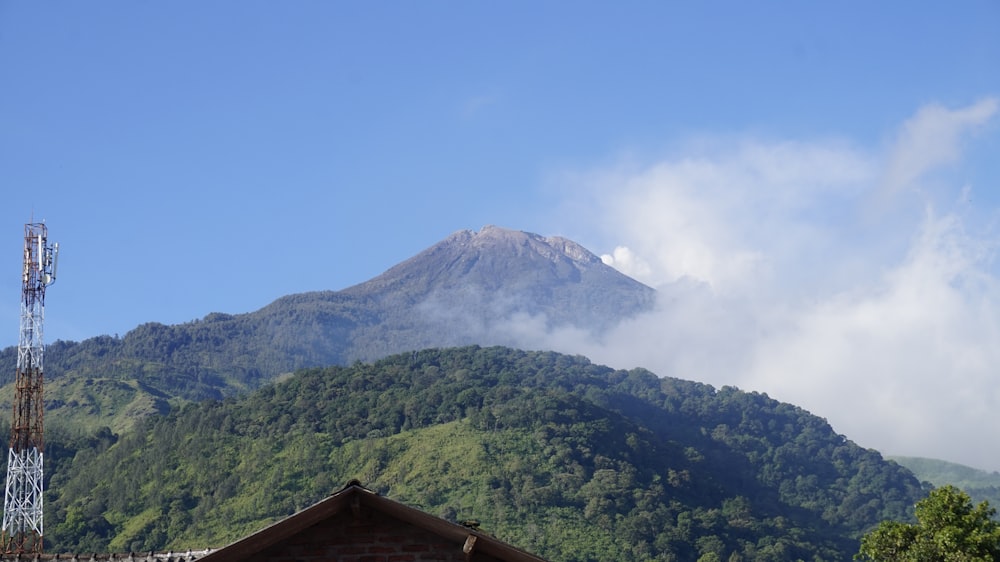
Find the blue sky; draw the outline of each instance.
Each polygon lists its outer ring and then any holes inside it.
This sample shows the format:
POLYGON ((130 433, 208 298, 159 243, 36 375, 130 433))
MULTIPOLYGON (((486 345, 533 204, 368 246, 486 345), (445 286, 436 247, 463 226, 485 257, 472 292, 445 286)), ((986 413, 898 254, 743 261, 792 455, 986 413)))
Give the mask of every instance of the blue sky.
POLYGON ((624 271, 686 302, 634 327, 653 341, 629 334, 598 344, 550 334, 552 347, 586 353, 617 367, 648 366, 658 373, 757 390, 806 406, 864 445, 1000 468, 1000 453, 975 453, 955 436, 976 425, 972 438, 996 442, 999 399, 988 364, 1000 356, 1000 285, 993 259, 1000 188, 1000 5, 995 2, 677 2, 573 3, 315 2, 26 3, 0 0, 0 181, 3 185, 0 246, 9 274, 0 278, 0 345, 16 345, 22 224, 43 218, 62 249, 59 279, 47 296, 46 341, 125 333, 143 322, 183 323, 213 312, 248 313, 289 292, 344 288, 368 279, 456 231, 491 224, 577 240, 624 271), (942 406, 942 388, 965 388, 942 406), (873 385, 859 402, 856 387, 873 385))

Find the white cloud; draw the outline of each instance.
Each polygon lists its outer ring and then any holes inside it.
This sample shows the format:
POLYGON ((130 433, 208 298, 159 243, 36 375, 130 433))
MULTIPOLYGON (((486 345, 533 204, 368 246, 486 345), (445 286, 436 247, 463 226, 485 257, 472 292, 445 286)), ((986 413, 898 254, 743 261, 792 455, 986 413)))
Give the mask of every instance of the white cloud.
POLYGON ((963 234, 961 220, 955 215, 940 217, 928 216, 921 226, 909 256, 877 278, 870 279, 854 290, 819 296, 813 304, 799 308, 780 331, 754 343, 752 363, 742 383, 747 387, 769 389, 776 397, 801 405, 828 418, 838 430, 870 446, 901 454, 932 456, 969 463, 1000 467, 1000 457, 991 449, 981 449, 980 444, 999 438, 992 414, 1000 405, 1000 395, 995 386, 995 366, 1000 358, 1000 283, 986 268, 984 241, 963 234))
MULTIPOLYGON (((575 213, 581 231, 594 224, 618 246, 604 261, 661 289, 658 311, 625 324, 598 345, 561 336, 552 346, 618 367, 644 366, 660 374, 766 392, 778 399, 798 404, 829 420, 835 429, 861 444, 890 453, 931 456, 991 469, 1000 469, 1000 449, 983 445, 1000 441, 995 412, 1000 411, 1000 385, 996 384, 1000 353, 1000 281, 991 261, 998 239, 957 207, 944 207, 913 187, 927 174, 959 159, 965 132, 985 124, 998 110, 998 100, 991 98, 962 109, 927 106, 904 124, 891 151, 866 150, 838 141, 706 143, 645 167, 596 171, 583 183, 591 192, 574 198, 591 202, 593 213, 575 213), (900 203, 872 220, 868 202, 888 188, 900 203)), ((967 198, 963 182, 956 182, 952 199, 967 198)))
POLYGON ((986 98, 970 106, 954 110, 935 104, 925 106, 904 124, 893 147, 886 171, 883 188, 890 196, 910 187, 925 173, 941 165, 955 162, 960 155, 962 136, 971 130, 988 122, 997 111, 1000 101, 996 98, 986 98))
POLYGON ((642 280, 655 286, 688 278, 707 283, 717 292, 745 287, 747 280, 767 276, 774 263, 797 246, 827 244, 817 238, 829 235, 812 223, 811 216, 817 214, 816 201, 820 196, 833 211, 859 195, 862 185, 873 176, 872 164, 865 155, 834 142, 812 144, 744 142, 736 147, 714 147, 704 153, 665 161, 636 172, 629 170, 616 174, 602 173, 598 189, 604 192, 594 205, 602 210, 599 219, 607 231, 626 240, 630 255, 625 264, 645 263, 642 280), (778 254, 764 255, 760 250, 763 241, 770 238, 787 247, 778 254), (791 225, 787 219, 798 217, 791 225))
POLYGON ((619 246, 615 248, 611 254, 605 254, 601 255, 602 262, 615 268, 633 278, 643 282, 649 282, 650 280, 652 271, 649 264, 639 258, 627 247, 623 246, 619 246))

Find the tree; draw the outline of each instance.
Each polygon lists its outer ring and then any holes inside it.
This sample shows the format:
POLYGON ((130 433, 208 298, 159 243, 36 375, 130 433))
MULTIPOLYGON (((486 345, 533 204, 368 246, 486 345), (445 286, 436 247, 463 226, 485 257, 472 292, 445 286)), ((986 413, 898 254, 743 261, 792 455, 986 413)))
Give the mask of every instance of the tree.
POLYGON ((878 562, 987 562, 1000 561, 1000 524, 991 518, 997 513, 986 501, 974 506, 968 494, 952 486, 946 486, 934 490, 915 506, 916 524, 909 524, 892 521, 884 521, 875 529, 862 538, 860 551, 854 559, 878 562))

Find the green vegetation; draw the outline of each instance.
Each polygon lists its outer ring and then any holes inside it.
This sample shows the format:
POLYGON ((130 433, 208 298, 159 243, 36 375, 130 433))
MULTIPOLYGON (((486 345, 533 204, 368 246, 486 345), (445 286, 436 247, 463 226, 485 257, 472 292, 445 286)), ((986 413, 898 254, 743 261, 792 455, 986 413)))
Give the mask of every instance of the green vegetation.
POLYGON ((913 472, 920 481, 927 482, 936 487, 952 485, 966 492, 974 502, 979 503, 985 501, 993 505, 1000 505, 1000 472, 989 472, 954 463, 939 460, 913 457, 891 457, 891 459, 913 472))
POLYGON ((372 364, 306 370, 245 396, 187 404, 164 416, 146 417, 116 439, 107 431, 95 437, 67 435, 61 449, 47 451, 52 473, 46 506, 49 550, 75 552, 173 550, 223 545, 327 496, 352 478, 387 496, 450 519, 479 519, 485 531, 553 560, 845 560, 858 550, 858 537, 884 519, 906 519, 922 490, 911 473, 836 434, 823 419, 760 394, 659 377, 641 369, 623 371, 595 365, 581 357, 499 348, 466 347, 395 355, 372 364))
POLYGON ((945 486, 930 492, 929 496, 918 503, 915 510, 917 523, 910 524, 893 521, 885 521, 876 529, 864 536, 856 559, 877 562, 991 562, 1000 559, 1000 524, 993 520, 995 512, 986 501, 974 506, 968 494, 952 486, 945 486))

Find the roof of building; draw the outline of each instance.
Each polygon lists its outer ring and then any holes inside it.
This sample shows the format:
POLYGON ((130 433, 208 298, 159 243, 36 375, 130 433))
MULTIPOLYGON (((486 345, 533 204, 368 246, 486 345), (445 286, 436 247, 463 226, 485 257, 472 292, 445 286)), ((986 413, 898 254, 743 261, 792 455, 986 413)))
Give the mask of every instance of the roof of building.
POLYGON ((519 549, 476 529, 454 523, 381 496, 363 486, 357 480, 351 480, 344 488, 325 499, 311 506, 225 547, 211 552, 200 558, 198 562, 238 562, 329 518, 348 510, 357 514, 361 506, 372 509, 433 534, 461 546, 465 554, 480 553, 502 560, 514 562, 545 562, 543 559, 519 549))

